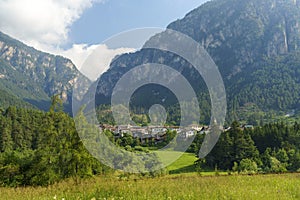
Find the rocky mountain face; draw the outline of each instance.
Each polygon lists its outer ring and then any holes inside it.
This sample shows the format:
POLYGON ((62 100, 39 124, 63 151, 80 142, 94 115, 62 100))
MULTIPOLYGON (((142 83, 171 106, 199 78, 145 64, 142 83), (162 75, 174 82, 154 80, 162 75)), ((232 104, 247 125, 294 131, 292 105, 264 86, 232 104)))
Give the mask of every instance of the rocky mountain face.
POLYGON ((8 105, 14 105, 16 100, 20 105, 34 107, 45 110, 49 109, 50 97, 59 93, 66 104, 66 109, 70 111, 72 88, 77 77, 80 76, 80 73, 69 59, 41 52, 25 45, 19 41, 15 40, 0 32, 0 79, 1 93, 5 93, 6 98, 5 100, 1 99, 0 106, 4 107, 8 105))
POLYGON ((248 67, 267 58, 275 57, 279 55, 283 55, 300 50, 300 2, 295 0, 267 0, 263 1, 255 0, 246 1, 240 0, 216 0, 207 3, 199 8, 186 15, 184 19, 173 22, 167 28, 175 30, 188 35, 203 45, 223 72, 224 78, 229 79, 236 74, 240 72, 243 68, 248 67))
MULTIPOLYGON (((184 33, 200 43, 208 52, 218 66, 224 81, 227 94, 229 118, 241 118, 241 113, 245 110, 252 110, 249 118, 253 118, 257 121, 261 116, 252 116, 258 113, 279 112, 285 112, 292 109, 297 109, 300 104, 300 73, 300 2, 296 0, 267 0, 263 1, 257 0, 213 0, 188 13, 185 17, 170 24, 168 28, 184 33)), ((109 70, 99 78, 96 101, 101 104, 110 102, 110 95, 117 81, 128 71, 138 65, 145 63, 161 63, 172 67, 180 72, 190 81, 200 100, 200 107, 205 110, 209 109, 209 100, 206 87, 201 77, 192 68, 190 64, 172 54, 155 50, 144 49, 135 53, 122 55, 112 62, 109 70)), ((149 86, 148 92, 133 97, 141 102, 149 100, 149 94, 156 94, 157 103, 166 98, 167 94, 161 91, 160 93, 155 90, 155 86, 149 86)))

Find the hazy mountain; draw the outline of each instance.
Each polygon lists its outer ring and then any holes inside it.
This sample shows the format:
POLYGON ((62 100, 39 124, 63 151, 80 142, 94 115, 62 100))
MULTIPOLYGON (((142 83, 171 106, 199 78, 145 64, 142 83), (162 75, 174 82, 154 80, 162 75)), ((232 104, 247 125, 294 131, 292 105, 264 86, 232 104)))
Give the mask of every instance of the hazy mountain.
POLYGON ((0 32, 0 88, 1 86, 0 95, 0 107, 5 107, 9 105, 16 105, 30 107, 35 107, 46 110, 49 108, 50 97, 56 94, 60 94, 65 103, 67 111, 70 111, 72 87, 77 77, 80 76, 80 73, 69 59, 64 58, 60 56, 56 56, 36 50, 0 32))
MULTIPOLYGON (((300 83, 300 3, 295 0, 267 0, 263 1, 257 0, 212 0, 189 13, 182 19, 171 23, 168 28, 184 33, 199 42, 207 50, 218 66, 224 80, 228 99, 229 119, 245 117, 249 121, 252 117, 257 122, 265 113, 278 112, 285 112, 299 108, 300 83)), ((135 66, 145 63, 160 63, 170 66, 179 71, 189 80, 196 91, 201 102, 200 106, 205 114, 209 108, 209 100, 206 87, 201 78, 191 67, 187 62, 169 53, 146 49, 138 52, 121 56, 112 63, 110 69, 99 78, 97 100, 99 104, 108 103, 113 88, 122 75, 135 66)), ((132 99, 133 104, 143 103, 146 109, 150 104, 159 102, 163 99, 170 99, 168 93, 153 85, 143 87, 144 92, 137 92, 132 99)), ((173 105, 172 100, 163 102, 167 105, 173 105)))

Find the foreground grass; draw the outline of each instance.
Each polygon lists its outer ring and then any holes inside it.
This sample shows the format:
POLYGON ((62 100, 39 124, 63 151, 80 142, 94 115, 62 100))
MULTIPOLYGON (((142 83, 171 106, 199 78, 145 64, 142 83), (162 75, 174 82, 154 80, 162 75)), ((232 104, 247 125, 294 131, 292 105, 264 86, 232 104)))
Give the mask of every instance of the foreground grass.
POLYGON ((56 184, 46 188, 37 187, 37 188, 30 187, 26 188, 0 188, 0 199, 20 199, 24 200, 29 199, 84 199, 92 200, 99 199, 112 199, 116 200, 121 199, 192 199, 264 199, 300 199, 300 174, 265 175, 245 176, 221 176, 203 177, 195 175, 185 174, 187 175, 175 175, 152 179, 132 180, 120 180, 115 177, 99 177, 92 179, 84 180, 77 184, 72 180, 56 184))

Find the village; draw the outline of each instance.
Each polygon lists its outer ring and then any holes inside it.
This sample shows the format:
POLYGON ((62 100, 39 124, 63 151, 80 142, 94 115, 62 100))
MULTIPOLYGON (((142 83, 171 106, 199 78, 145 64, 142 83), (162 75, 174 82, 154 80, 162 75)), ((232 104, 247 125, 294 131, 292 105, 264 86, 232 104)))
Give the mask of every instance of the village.
MULTIPOLYGON (((186 127, 172 126, 142 126, 122 125, 116 126, 105 124, 99 126, 101 131, 107 130, 113 133, 116 139, 117 138, 121 138, 125 136, 123 135, 130 135, 134 138, 139 138, 143 144, 146 140, 154 140, 158 143, 166 140, 167 134, 169 132, 176 132, 181 139, 188 139, 194 137, 198 134, 206 134, 210 132, 211 130, 211 126, 190 125, 186 127)), ((252 125, 241 125, 241 129, 252 129, 255 127, 252 125)), ((232 128, 230 127, 222 127, 224 128, 219 128, 224 132, 228 131, 232 128)))
MULTIPOLYGON (((168 131, 169 132, 176 132, 181 139, 188 139, 194 137, 198 134, 206 134, 210 132, 211 128, 208 126, 191 125, 183 128, 184 127, 174 126, 148 126, 140 127, 142 126, 122 125, 116 126, 104 124, 100 126, 100 130, 102 131, 107 130, 113 133, 116 139, 117 138, 121 138, 125 136, 123 135, 130 135, 134 138, 138 138, 143 142, 147 140, 154 140, 157 142, 165 141, 167 136, 168 131)), ((223 132, 227 131, 231 129, 230 127, 225 127, 221 129, 223 132)), ((244 126, 240 128, 253 128, 253 126, 251 125, 244 125, 244 126)))
POLYGON ((184 128, 177 126, 144 126, 144 127, 128 125, 113 126, 111 125, 101 125, 100 128, 102 130, 107 130, 113 133, 116 138, 120 138, 124 137, 125 134, 130 135, 135 138, 140 138, 141 142, 145 141, 146 140, 151 140, 153 139, 158 142, 160 141, 164 141, 166 139, 167 133, 168 131, 172 132, 176 132, 179 136, 179 137, 187 139, 193 137, 197 134, 203 134, 208 132, 210 127, 206 126, 202 126, 192 125, 185 128, 184 128))

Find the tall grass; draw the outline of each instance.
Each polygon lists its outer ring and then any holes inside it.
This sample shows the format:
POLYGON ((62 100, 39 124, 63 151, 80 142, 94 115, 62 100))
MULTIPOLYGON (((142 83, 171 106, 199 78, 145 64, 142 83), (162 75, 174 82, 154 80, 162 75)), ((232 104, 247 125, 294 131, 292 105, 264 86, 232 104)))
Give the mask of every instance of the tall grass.
POLYGON ((195 175, 185 174, 187 175, 175 175, 158 178, 146 179, 119 180, 116 176, 104 177, 105 176, 84 180, 77 184, 74 180, 70 180, 53 185, 46 188, 39 187, 11 188, 0 188, 0 200, 13 199, 29 200, 52 199, 85 199, 92 200, 98 199, 105 200, 112 199, 116 200, 121 199, 173 199, 225 199, 273 199, 300 199, 300 174, 263 175, 245 176, 219 176, 203 177, 195 175))

